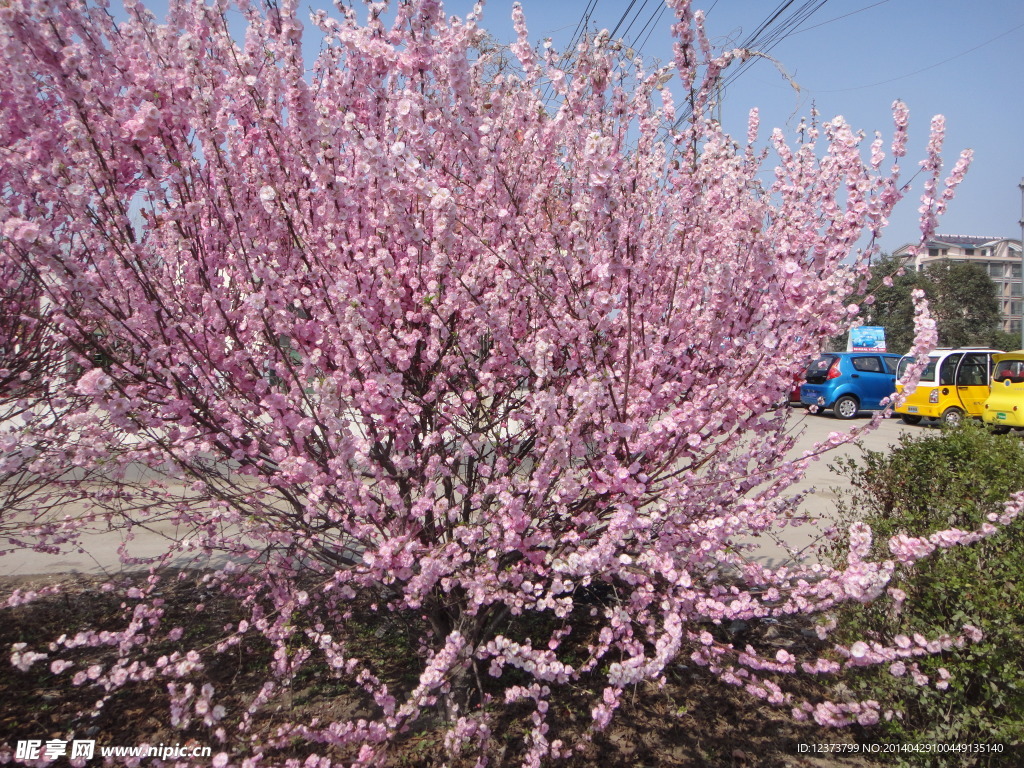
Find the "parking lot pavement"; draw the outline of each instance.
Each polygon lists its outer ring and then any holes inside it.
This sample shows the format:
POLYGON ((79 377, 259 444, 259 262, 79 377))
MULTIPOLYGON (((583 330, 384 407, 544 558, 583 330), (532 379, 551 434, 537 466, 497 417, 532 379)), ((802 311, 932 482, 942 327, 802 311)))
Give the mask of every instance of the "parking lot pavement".
MULTIPOLYGON (((58 554, 22 549, 0 555, 0 578, 19 578, 29 576, 72 573, 116 575, 127 569, 122 564, 119 551, 123 547, 131 557, 144 559, 158 558, 170 549, 175 542, 187 539, 186 529, 165 521, 135 527, 131 541, 126 544, 123 530, 106 530, 101 521, 81 535, 79 547, 68 548, 58 554)), ((215 561, 200 552, 178 553, 170 563, 176 567, 190 567, 195 561, 208 564, 215 561)), ((64 512, 69 515, 84 514, 85 507, 79 504, 70 504, 64 512)), ((146 566, 135 566, 135 570, 144 570, 146 566)))
MULTIPOLYGON (((812 555, 815 544, 821 537, 821 531, 832 521, 836 506, 837 495, 834 489, 843 485, 842 478, 828 470, 828 464, 841 456, 859 455, 859 448, 845 446, 810 464, 803 480, 792 488, 791 495, 806 490, 814 490, 801 505, 801 511, 818 520, 817 525, 806 524, 784 528, 785 541, 779 541, 763 537, 755 541, 755 558, 766 565, 774 567, 791 561, 794 556, 805 559, 812 555)), ((0 557, 0 577, 73 572, 90 573, 117 572, 122 568, 116 552, 121 542, 120 533, 102 532, 85 537, 83 551, 67 553, 57 556, 26 551, 13 553, 0 557)), ((832 432, 847 432, 852 428, 865 426, 871 418, 866 414, 848 421, 835 418, 832 414, 814 415, 796 407, 790 414, 792 429, 800 435, 791 456, 796 457, 827 437, 832 432)), ((865 447, 875 450, 886 450, 904 432, 919 433, 930 428, 926 426, 907 427, 897 418, 884 419, 877 429, 861 438, 865 447)), ((131 548, 134 556, 158 556, 180 533, 168 525, 152 531, 140 531, 131 548)), ((177 564, 186 565, 184 557, 177 564)))
MULTIPOLYGON (((814 561, 816 548, 822 541, 823 531, 833 524, 839 496, 848 485, 843 478, 828 468, 841 457, 859 457, 863 451, 853 444, 834 449, 810 464, 803 479, 792 487, 788 496, 804 491, 810 492, 799 507, 799 511, 816 522, 787 527, 780 532, 784 538, 763 537, 751 541, 755 546, 752 557, 767 567, 777 567, 796 561, 814 561)), ((793 430, 800 435, 797 443, 790 455, 795 458, 825 439, 833 432, 847 432, 870 424, 871 415, 866 412, 851 420, 838 419, 829 412, 813 415, 803 408, 793 408, 789 419, 793 430)), ((927 434, 935 428, 926 424, 915 426, 907 426, 897 417, 883 419, 876 429, 857 438, 865 449, 884 452, 897 443, 901 434, 927 434)))

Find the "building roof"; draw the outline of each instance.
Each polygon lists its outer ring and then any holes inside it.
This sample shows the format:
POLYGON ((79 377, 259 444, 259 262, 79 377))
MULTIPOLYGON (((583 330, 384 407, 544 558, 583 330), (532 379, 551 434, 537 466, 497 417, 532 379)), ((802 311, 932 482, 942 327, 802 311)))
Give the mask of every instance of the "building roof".
POLYGON ((955 245, 969 247, 976 247, 1004 240, 1009 238, 986 236, 973 236, 953 234, 936 234, 928 243, 929 247, 935 244, 955 245))
MULTIPOLYGON (((1016 238, 993 236, 976 236, 953 234, 937 234, 927 241, 926 248, 949 246, 965 248, 975 248, 985 246, 991 246, 1001 242, 1008 242, 1016 250, 1019 246, 1020 240, 1016 238)), ((911 248, 919 245, 919 243, 906 243, 893 251, 893 255, 902 256, 911 248)))

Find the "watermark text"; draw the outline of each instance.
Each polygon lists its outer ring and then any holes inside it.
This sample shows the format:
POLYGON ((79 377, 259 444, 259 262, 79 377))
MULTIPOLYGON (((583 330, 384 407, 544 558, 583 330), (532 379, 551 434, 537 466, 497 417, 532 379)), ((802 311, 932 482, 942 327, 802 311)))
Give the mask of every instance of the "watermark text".
POLYGON ((123 757, 170 759, 187 758, 210 758, 212 753, 211 747, 191 744, 169 744, 125 746, 97 745, 96 740, 91 740, 31 739, 16 742, 14 759, 25 760, 55 760, 62 757, 89 760, 94 758, 123 757))

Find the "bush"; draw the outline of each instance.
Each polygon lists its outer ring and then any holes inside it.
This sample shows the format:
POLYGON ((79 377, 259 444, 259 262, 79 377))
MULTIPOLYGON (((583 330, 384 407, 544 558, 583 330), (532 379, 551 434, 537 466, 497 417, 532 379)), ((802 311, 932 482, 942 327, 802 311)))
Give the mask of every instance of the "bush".
MULTIPOLYGON (((983 640, 917 662, 865 669, 849 683, 859 697, 899 703, 899 710, 865 738, 904 744, 1004 744, 1002 754, 904 754, 905 764, 1007 765, 1007 756, 1024 738, 1024 672, 1020 650, 1024 645, 1024 539, 1019 528, 1010 526, 977 544, 934 553, 911 569, 897 567, 888 595, 869 605, 844 609, 837 641, 868 635, 887 641, 901 634, 956 635, 966 623, 983 631, 983 640)), ((867 450, 861 460, 847 459, 834 468, 854 486, 839 516, 866 521, 875 533, 872 555, 879 560, 890 556, 885 548, 889 537, 901 533, 913 536, 944 528, 976 529, 1014 493, 1024 489, 1024 445, 1014 435, 996 435, 973 422, 939 433, 901 437, 899 445, 887 454, 867 450)), ((837 558, 846 555, 841 546, 835 549, 837 558)))

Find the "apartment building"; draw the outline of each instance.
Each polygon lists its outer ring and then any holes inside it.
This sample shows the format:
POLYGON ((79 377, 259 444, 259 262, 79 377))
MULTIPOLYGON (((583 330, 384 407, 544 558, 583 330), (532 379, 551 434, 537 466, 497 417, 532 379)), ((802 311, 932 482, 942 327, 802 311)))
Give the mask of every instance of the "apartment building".
POLYGON ((926 265, 938 261, 965 262, 974 263, 983 267, 995 284, 1004 330, 1011 333, 1020 334, 1022 321, 1024 317, 1024 303, 1021 255, 1021 240, 1009 238, 937 234, 927 242, 927 248, 912 256, 913 244, 907 244, 894 251, 893 255, 902 260, 908 269, 923 270, 926 265))

